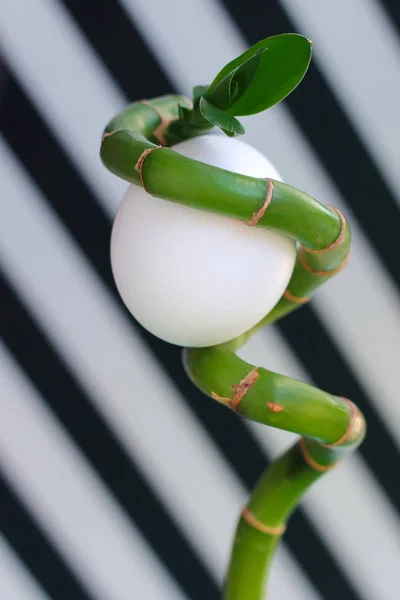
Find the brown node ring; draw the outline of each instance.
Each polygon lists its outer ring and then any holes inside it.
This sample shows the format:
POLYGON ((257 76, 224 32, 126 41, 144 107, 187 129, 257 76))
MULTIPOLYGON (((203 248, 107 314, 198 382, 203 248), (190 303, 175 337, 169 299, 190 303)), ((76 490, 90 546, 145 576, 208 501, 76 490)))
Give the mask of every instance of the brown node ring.
POLYGON ((253 513, 246 507, 242 510, 242 516, 245 521, 251 526, 261 532, 273 536, 281 536, 285 532, 286 528, 285 523, 278 526, 270 526, 266 525, 257 519, 253 513))
POLYGON ((148 155, 157 150, 162 149, 161 145, 156 147, 145 149, 139 157, 134 167, 137 172, 138 170, 141 181, 143 189, 148 193, 149 193, 146 187, 143 175, 143 170, 144 162, 148 155))
POLYGON ((294 295, 290 293, 288 289, 286 289, 283 295, 284 298, 291 302, 293 302, 299 304, 305 304, 310 300, 310 296, 299 297, 294 295))
POLYGON ((358 409, 354 403, 346 398, 341 398, 346 402, 350 409, 350 416, 348 425, 345 432, 339 439, 332 443, 328 444, 319 443, 319 445, 325 448, 332 448, 337 447, 344 444, 348 441, 352 434, 355 427, 357 427, 357 421, 360 413, 358 409))
POLYGON ((145 100, 141 100, 141 103, 153 109, 157 113, 160 118, 160 124, 153 130, 152 134, 163 147, 167 146, 167 144, 164 135, 167 128, 172 121, 176 119, 171 118, 164 115, 157 110, 149 101, 145 100))
POLYGON ((331 210, 338 214, 341 222, 341 229, 337 238, 334 242, 327 247, 322 249, 310 249, 302 245, 302 247, 306 253, 313 254, 321 254, 327 252, 336 248, 345 240, 346 236, 346 224, 347 226, 346 220, 344 216, 339 209, 334 207, 330 206, 331 210))
POLYGON ((299 446, 303 457, 306 463, 313 469, 320 472, 326 472, 331 470, 336 467, 339 461, 337 461, 330 465, 323 465, 314 460, 311 456, 306 446, 305 438, 304 437, 300 439, 299 446))
POLYGON ((298 257, 301 264, 306 271, 313 275, 318 276, 322 276, 329 277, 334 275, 338 273, 344 269, 348 262, 350 257, 349 251, 346 256, 343 260, 341 264, 336 268, 331 270, 320 270, 314 269, 307 263, 303 254, 306 250, 308 252, 304 246, 301 246, 298 253, 298 257))
POLYGON ((246 224, 250 226, 256 226, 260 220, 264 215, 268 207, 272 201, 274 187, 272 179, 266 177, 267 187, 267 191, 266 198, 262 207, 257 211, 253 214, 251 218, 246 224))

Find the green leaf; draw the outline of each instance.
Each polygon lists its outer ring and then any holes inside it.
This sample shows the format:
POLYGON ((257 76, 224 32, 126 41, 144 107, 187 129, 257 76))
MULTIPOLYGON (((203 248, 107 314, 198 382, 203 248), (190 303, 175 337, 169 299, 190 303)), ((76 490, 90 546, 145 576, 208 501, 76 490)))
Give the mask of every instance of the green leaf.
POLYGON ((255 54, 236 69, 230 79, 230 85, 229 89, 230 97, 230 106, 237 102, 243 94, 249 87, 258 69, 262 53, 266 50, 258 50, 255 54))
POLYGON ((221 80, 211 94, 209 91, 204 95, 212 104, 222 109, 228 108, 234 103, 238 101, 241 96, 249 86, 257 70, 260 58, 260 50, 258 52, 233 71, 229 72, 227 76, 221 80))
POLYGON ((214 106, 203 97, 202 96, 199 105, 202 116, 209 121, 213 125, 218 126, 227 136, 232 137, 242 135, 245 133, 244 127, 242 125, 235 117, 214 106))
POLYGON ((218 74, 209 87, 205 97, 215 106, 237 116, 255 114, 264 110, 281 101, 295 89, 305 75, 311 59, 311 42, 304 36, 297 34, 282 34, 265 39, 259 42, 237 58, 226 65, 218 74))
POLYGON ((193 107, 196 108, 200 100, 206 93, 209 87, 208 85, 197 85, 192 88, 192 93, 193 107))

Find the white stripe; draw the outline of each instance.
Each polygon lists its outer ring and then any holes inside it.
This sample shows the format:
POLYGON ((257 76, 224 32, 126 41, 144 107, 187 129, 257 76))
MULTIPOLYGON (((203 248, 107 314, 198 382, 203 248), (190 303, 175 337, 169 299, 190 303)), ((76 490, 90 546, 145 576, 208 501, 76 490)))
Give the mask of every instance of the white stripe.
POLYGON ((400 171, 398 167, 398 142, 400 135, 400 121, 398 115, 398 109, 400 97, 400 40, 392 23, 379 2, 372 0, 337 0, 333 2, 321 2, 317 0, 304 0, 297 2, 290 0, 280 0, 298 29, 314 40, 314 59, 329 80, 332 89, 339 99, 346 113, 386 179, 400 206, 400 171))
MULTIPOLYGON (((244 118, 248 141, 265 152, 283 175, 287 182, 303 190, 327 204, 335 206, 344 212, 350 221, 353 235, 352 258, 347 269, 316 294, 313 304, 342 352, 376 403, 376 408, 400 446, 400 405, 397 401, 397 350, 400 346, 400 305, 398 293, 358 225, 356 219, 328 176, 306 140, 283 106, 277 106, 263 114, 244 118)), ((151 0, 140 2, 120 0, 139 24, 144 35, 156 54, 159 61, 180 89, 186 90, 196 83, 207 83, 224 63, 244 51, 246 45, 226 12, 214 0, 207 0, 200 5, 193 0, 177 0, 175 10, 180 14, 191 14, 184 27, 172 17, 169 4, 151 0), (203 45, 203 31, 207 31, 207 52, 198 53, 195 49, 203 45), (185 47, 184 60, 180 51, 185 47)))
POLYGON ((45 117, 62 146, 66 148, 78 173, 88 172, 93 174, 88 183, 100 200, 103 208, 110 215, 114 215, 126 184, 107 171, 99 161, 99 150, 102 131, 110 118, 123 107, 126 102, 121 92, 110 79, 92 48, 84 40, 64 7, 56 0, 3 0, 0 4, 0 49, 6 59, 22 80, 39 112, 45 112, 45 117), (52 102, 54 94, 61 102, 52 102))
MULTIPOLYGON (((240 509, 247 495, 233 476, 207 434, 202 431, 167 379, 159 370, 145 349, 131 332, 128 321, 99 282, 61 225, 52 214, 4 145, 0 145, 0 161, 5 167, 4 185, 9 204, 8 219, 0 224, 0 246, 6 271, 58 350, 119 436, 128 451, 139 464, 202 555, 204 560, 221 580, 228 560, 233 533, 240 509)), ((280 596, 299 599, 312 598, 312 593, 308 596, 292 588, 294 580, 278 577, 276 585, 280 596)), ((290 559, 276 564, 276 570, 282 574, 290 559)))
MULTIPOLYGON (((400 550, 398 542, 400 535, 400 523, 394 509, 382 492, 361 457, 357 454, 346 458, 340 466, 315 484, 303 501, 304 508, 308 515, 340 561, 343 569, 363 598, 373 600, 380 598, 394 600, 398 597, 397 586, 397 570, 400 563, 400 550)), ((271 327, 253 337, 239 353, 242 357, 254 363, 311 383, 307 374, 301 367, 294 355, 271 327)), ((293 443, 294 435, 256 424, 251 424, 251 428, 270 456, 276 456, 293 443)))
POLYGON ((6 540, 0 535, 0 597, 4 600, 49 600, 48 595, 39 586, 8 544, 6 540))
POLYGON ((118 0, 135 24, 139 25, 140 32, 156 56, 157 60, 169 77, 182 92, 190 94, 192 86, 209 83, 221 68, 245 49, 243 39, 221 4, 212 0, 175 0, 173 12, 170 3, 157 0, 118 0), (181 20, 175 18, 176 14, 180 14, 184 17, 184 27, 181 20))
POLYGON ((137 531, 123 515, 84 459, 72 444, 57 421, 47 409, 39 396, 29 384, 4 346, 0 342, 0 379, 2 383, 2 417, 0 421, 0 461, 5 475, 36 519, 62 553, 66 561, 96 598, 103 599, 127 600, 132 597, 132 591, 139 597, 149 597, 161 600, 184 598, 167 574, 142 541, 137 531))

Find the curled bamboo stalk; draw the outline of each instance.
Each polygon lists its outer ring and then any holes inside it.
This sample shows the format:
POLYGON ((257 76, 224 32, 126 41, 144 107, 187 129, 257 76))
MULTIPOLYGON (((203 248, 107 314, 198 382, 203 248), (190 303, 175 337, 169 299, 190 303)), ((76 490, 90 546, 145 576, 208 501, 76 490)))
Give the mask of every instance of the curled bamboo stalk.
POLYGON ((182 156, 169 147, 174 143, 209 130, 210 124, 194 113, 191 130, 187 120, 184 125, 179 117, 182 106, 191 111, 191 102, 180 96, 167 96, 153 100, 133 103, 113 119, 105 130, 101 147, 101 158, 108 169, 125 180, 141 186, 150 194, 171 201, 244 221, 250 226, 273 228, 298 241, 296 265, 286 291, 271 312, 251 330, 235 339, 218 346, 203 348, 185 348, 183 357, 187 374, 202 391, 239 415, 269 426, 297 433, 301 436, 300 440, 272 464, 258 482, 239 520, 224 592, 225 600, 258 600, 263 597, 265 581, 275 549, 284 532, 288 519, 311 484, 338 464, 346 453, 357 448, 365 434, 365 421, 358 408, 349 400, 336 397, 303 383, 250 364, 238 357, 236 351, 257 329, 275 321, 309 301, 314 291, 345 266, 349 256, 351 237, 347 221, 338 210, 326 206, 294 187, 271 179, 257 179, 221 169, 182 156))

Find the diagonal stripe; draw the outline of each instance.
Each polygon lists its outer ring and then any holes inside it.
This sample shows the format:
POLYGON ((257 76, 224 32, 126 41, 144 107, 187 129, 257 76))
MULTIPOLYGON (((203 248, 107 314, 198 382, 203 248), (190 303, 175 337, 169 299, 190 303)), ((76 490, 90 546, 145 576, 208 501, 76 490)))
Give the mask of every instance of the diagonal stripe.
MULTIPOLYGON (((400 562, 400 523, 397 515, 377 485, 358 453, 343 461, 339 468, 317 483, 305 497, 304 507, 309 516, 316 524, 322 536, 328 538, 330 544, 342 558, 343 567, 363 598, 374 600, 381 597, 394 600, 397 593, 396 579, 397 566, 400 562), (373 562, 374 570, 370 569, 373 562)), ((285 373, 312 384, 308 375, 282 339, 271 328, 258 334, 239 352, 243 358, 252 361, 262 358, 262 364, 278 372, 285 373)), ((252 424, 252 429, 269 454, 275 456, 285 449, 292 441, 293 436, 270 428, 266 434, 265 428, 252 424)))
POLYGON ((398 32, 400 32, 400 6, 397 0, 376 0, 377 3, 382 5, 385 9, 391 18, 393 22, 397 25, 398 32))
POLYGON ((151 98, 170 92, 170 85, 164 73, 154 66, 150 56, 143 50, 139 32, 129 20, 125 12, 117 0, 107 0, 100 3, 95 0, 87 0, 83 2, 76 0, 63 0, 63 4, 68 10, 91 44, 96 50, 109 72, 118 83, 128 99, 151 98), (136 70, 140 72, 140 76, 134 76, 136 70), (96 20, 92 15, 96 13, 96 20))
MULTIPOLYGON (((169 570, 183 586, 187 585, 190 590, 190 578, 203 590, 201 569, 192 557, 190 548, 180 537, 164 510, 135 466, 128 458, 109 430, 51 350, 12 292, 2 284, 2 300, 9 316, 8 324, 2 327, 2 333, 11 350, 47 401, 50 407, 67 428, 70 434, 116 497, 127 513, 150 543, 153 549, 169 570), (187 570, 182 574, 182 566, 187 570)), ((215 596, 207 583, 204 587, 211 598, 215 596)), ((132 548, 126 555, 134 555, 132 548)), ((144 569, 143 574, 147 573, 149 569, 144 569)))
MULTIPOLYGON (((23 564, 2 535, 0 535, 0 597, 4 599, 17 600, 50 600, 50 598, 45 592, 42 587, 39 587, 38 582, 23 564)), ((3 503, 2 510, 5 510, 3 503)))
POLYGON ((10 487, 0 470, 0 529, 10 545, 23 561, 35 579, 39 582, 50 598, 54 600, 69 600, 73 598, 77 600, 98 600, 84 589, 74 574, 63 561, 58 551, 52 544, 42 530, 33 520, 23 505, 10 487))
POLYGON ((17 366, 3 345, 0 345, 1 377, 5 387, 4 406, 0 428, 1 465, 5 476, 51 539, 78 577, 98 600, 126 600, 131 589, 140 597, 148 596, 156 598, 186 599, 144 545, 127 519, 121 512, 83 458, 71 443, 59 423, 52 415, 17 366))
POLYGON ((93 50, 85 43, 57 0, 32 0, 27 3, 22 0, 5 0, 0 5, 0 50, 16 67, 20 76, 29 87, 37 107, 46 107, 46 119, 62 143, 68 150, 78 173, 91 172, 90 186, 106 212, 112 216, 115 212, 126 184, 105 170, 99 159, 99 146, 104 125, 125 103, 125 99, 116 85, 109 80, 93 50), (65 100, 60 105, 49 101, 54 93, 65 100), (36 72, 43 77, 32 76, 31 67, 34 63, 36 72))
POLYGON ((289 0, 280 0, 281 4, 298 29, 306 32, 314 41, 314 60, 329 82, 330 86, 374 161, 383 175, 400 207, 400 174, 397 157, 400 122, 398 116, 398 108, 400 96, 400 39, 386 14, 375 0, 338 0, 334 3, 324 4, 310 0, 305 0, 300 3, 296 3, 289 0))

